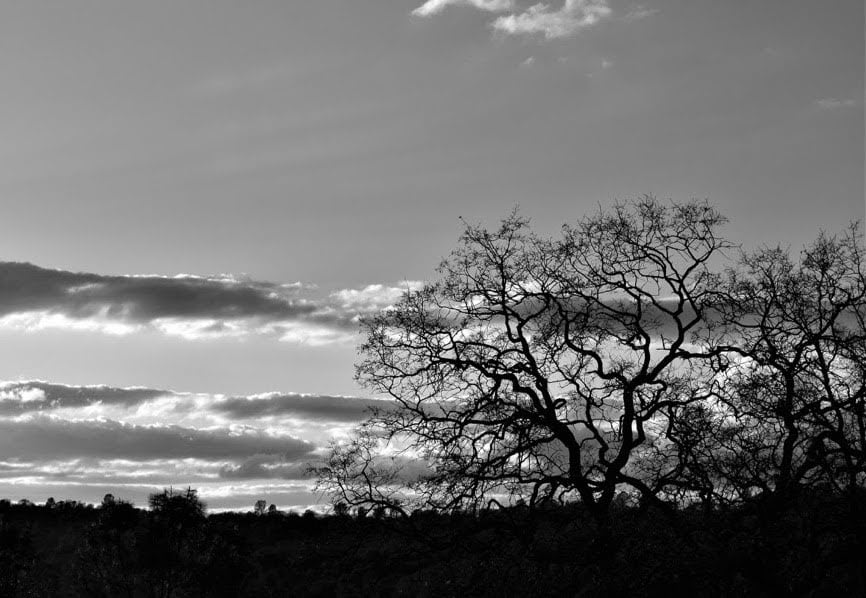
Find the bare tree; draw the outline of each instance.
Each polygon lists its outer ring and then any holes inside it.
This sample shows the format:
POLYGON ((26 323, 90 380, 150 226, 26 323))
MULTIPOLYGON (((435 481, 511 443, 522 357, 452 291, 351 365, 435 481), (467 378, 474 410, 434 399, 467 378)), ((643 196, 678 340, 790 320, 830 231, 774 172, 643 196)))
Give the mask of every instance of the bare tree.
POLYGON ((718 233, 725 219, 706 203, 663 204, 648 196, 638 202, 601 211, 563 230, 559 239, 544 239, 530 233, 527 221, 514 212, 495 231, 467 225, 458 246, 439 268, 440 279, 415 292, 407 292, 396 306, 362 322, 366 334, 356 377, 371 390, 392 397, 396 408, 376 412, 353 441, 335 445, 326 465, 319 470, 320 487, 348 505, 386 508, 404 513, 411 505, 440 510, 471 509, 522 498, 530 504, 578 499, 603 521, 619 488, 626 487, 656 502, 679 470, 676 460, 654 458, 668 450, 664 434, 675 408, 704 401, 710 384, 694 384, 696 373, 707 371, 699 364, 711 354, 689 342, 717 300, 718 277, 710 270, 730 245, 718 233))
POLYGON ((820 485, 838 490, 862 487, 866 473, 866 421, 863 414, 866 395, 866 285, 862 239, 855 225, 838 238, 823 234, 803 251, 797 263, 782 248, 766 248, 744 256, 721 287, 726 299, 720 302, 717 325, 709 330, 704 340, 715 348, 717 359, 710 361, 720 385, 713 401, 680 414, 669 436, 681 447, 680 459, 687 464, 683 477, 721 501, 742 500, 757 494, 781 500, 803 487, 820 485))

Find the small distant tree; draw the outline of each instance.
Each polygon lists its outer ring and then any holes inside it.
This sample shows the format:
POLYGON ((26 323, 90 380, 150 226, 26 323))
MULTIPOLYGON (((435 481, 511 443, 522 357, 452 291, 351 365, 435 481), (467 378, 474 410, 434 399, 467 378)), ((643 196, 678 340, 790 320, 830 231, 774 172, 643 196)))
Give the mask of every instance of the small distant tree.
POLYGON ((113 494, 109 493, 106 493, 103 498, 101 504, 104 508, 110 506, 114 504, 116 499, 115 498, 113 494))
POLYGON ((255 502, 253 511, 255 515, 259 516, 264 515, 268 503, 264 500, 260 499, 255 502))
POLYGON ((210 556, 211 543, 206 526, 206 506, 199 498, 196 490, 189 488, 180 492, 171 488, 150 495, 148 501, 151 511, 144 549, 146 565, 156 595, 166 597, 181 595, 198 580, 205 565, 210 556))
POLYGON ((274 504, 270 504, 268 508, 268 514, 270 515, 274 515, 279 514, 279 510, 277 506, 274 504))
POLYGON ((171 520, 180 524, 199 521, 204 518, 206 511, 206 506, 198 497, 197 490, 190 488, 180 492, 170 488, 158 493, 151 494, 148 499, 148 503, 154 514, 161 518, 171 520))
POLYGON ((46 501, 45 503, 45 507, 49 509, 51 509, 55 508, 56 504, 56 502, 54 498, 53 497, 49 497, 46 501))

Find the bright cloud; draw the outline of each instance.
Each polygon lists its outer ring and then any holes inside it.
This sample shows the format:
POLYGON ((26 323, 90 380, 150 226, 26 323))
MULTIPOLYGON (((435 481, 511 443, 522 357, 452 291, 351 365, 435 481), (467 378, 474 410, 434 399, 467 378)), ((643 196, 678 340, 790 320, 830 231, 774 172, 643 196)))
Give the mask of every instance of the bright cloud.
POLYGON ((419 16, 429 16, 442 12, 448 5, 461 6, 469 6, 483 11, 492 12, 502 12, 510 10, 515 6, 513 0, 427 0, 424 4, 414 10, 413 14, 419 16))
POLYGON ((542 35, 548 39, 560 38, 572 35, 580 30, 595 24, 612 13, 604 0, 565 0, 564 4, 559 9, 552 9, 550 5, 542 3, 536 4, 522 12, 501 16, 494 21, 493 26, 496 30, 515 35, 542 35))
MULTIPOLYGON (((440 13, 448 6, 453 5, 469 6, 485 12, 503 13, 492 22, 492 27, 499 32, 511 35, 540 35, 547 39, 552 39, 570 36, 585 28, 593 25, 612 14, 606 0, 564 0, 563 4, 557 7, 547 3, 538 3, 522 9, 513 0, 429 0, 413 11, 414 15, 427 17, 440 13)), ((645 14, 651 14, 651 10, 641 9, 645 14)))
POLYGON ((391 401, 348 396, 273 392, 242 396, 200 393, 186 393, 139 387, 120 388, 101 385, 95 386, 75 386, 37 381, 0 382, 0 417, 10 417, 36 413, 55 415, 68 419, 90 419, 113 418, 140 425, 147 425, 168 419, 184 425, 217 426, 228 426, 232 423, 253 424, 265 418, 273 418, 278 427, 282 425, 282 418, 307 422, 360 422, 372 407, 386 408, 391 405, 391 401))
POLYGON ((64 499, 69 491, 79 500, 97 501, 107 492, 143 503, 149 493, 170 485, 195 487, 218 508, 242 508, 260 497, 283 506, 312 504, 318 500, 311 493, 310 465, 318 462, 331 438, 344 436, 374 408, 389 408, 393 402, 359 397, 275 392, 242 396, 178 392, 140 387, 76 386, 38 381, 0 382, 0 494, 9 497, 22 496, 36 501, 51 496, 64 499))

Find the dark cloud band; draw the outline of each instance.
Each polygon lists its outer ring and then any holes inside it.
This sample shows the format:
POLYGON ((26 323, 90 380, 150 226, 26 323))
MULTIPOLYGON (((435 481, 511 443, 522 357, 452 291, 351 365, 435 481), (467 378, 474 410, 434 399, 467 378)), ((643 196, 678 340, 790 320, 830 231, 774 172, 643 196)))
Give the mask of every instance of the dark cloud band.
POLYGON ((348 289, 317 297, 312 288, 299 283, 283 284, 248 280, 228 276, 206 277, 183 275, 172 277, 152 275, 118 276, 48 269, 28 263, 0 262, 0 322, 9 325, 19 318, 17 325, 25 328, 52 326, 89 327, 115 333, 126 333, 141 327, 148 327, 165 333, 188 338, 207 338, 229 336, 266 335, 302 343, 330 343, 351 338, 360 316, 383 308, 396 300, 404 288, 371 285, 363 289, 348 289))
POLYGON ((321 422, 356 422, 362 420, 372 408, 386 408, 392 405, 391 401, 356 397, 293 393, 270 393, 247 396, 195 395, 164 390, 137 387, 121 388, 106 386, 74 386, 38 381, 0 383, 0 416, 12 416, 38 412, 46 415, 59 409, 73 409, 100 406, 134 409, 154 400, 170 400, 178 412, 194 409, 202 409, 237 420, 255 419, 265 417, 280 417, 321 422), (196 399, 203 399, 203 405, 197 404, 196 399))
POLYGON ((202 430, 172 425, 164 426, 140 426, 108 420, 71 421, 51 417, 38 416, 21 420, 0 420, 0 455, 7 459, 16 458, 34 460, 56 459, 60 455, 70 458, 79 457, 86 458, 90 457, 139 460, 148 459, 240 459, 260 454, 279 455, 288 459, 300 459, 310 454, 315 448, 312 444, 295 438, 271 436, 258 431, 238 433, 228 429, 202 430))

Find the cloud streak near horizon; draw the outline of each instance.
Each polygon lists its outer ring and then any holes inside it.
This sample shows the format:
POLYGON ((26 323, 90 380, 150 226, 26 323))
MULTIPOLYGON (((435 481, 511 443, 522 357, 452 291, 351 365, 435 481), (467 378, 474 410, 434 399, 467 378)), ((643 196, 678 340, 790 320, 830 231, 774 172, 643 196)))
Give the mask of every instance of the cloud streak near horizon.
POLYGON ((349 342, 354 338, 360 317, 385 308, 397 301, 404 291, 421 283, 407 282, 403 286, 369 285, 361 289, 344 289, 325 296, 317 295, 315 286, 298 283, 281 284, 251 280, 228 275, 213 276, 105 275, 44 268, 28 263, 0 261, 0 328, 39 330, 55 328, 99 332, 116 336, 151 331, 190 340, 258 336, 272 337, 282 341, 314 345, 349 342))
POLYGON ((75 386, 39 381, 0 381, 0 487, 50 492, 50 488, 78 488, 79 494, 97 497, 108 490, 141 501, 148 491, 171 485, 191 485, 205 489, 204 495, 218 495, 218 505, 236 505, 250 484, 258 484, 276 495, 291 493, 313 505, 312 484, 308 468, 318 462, 331 438, 343 437, 375 407, 388 409, 392 402, 359 397, 272 392, 245 396, 180 392, 139 387, 75 386))

